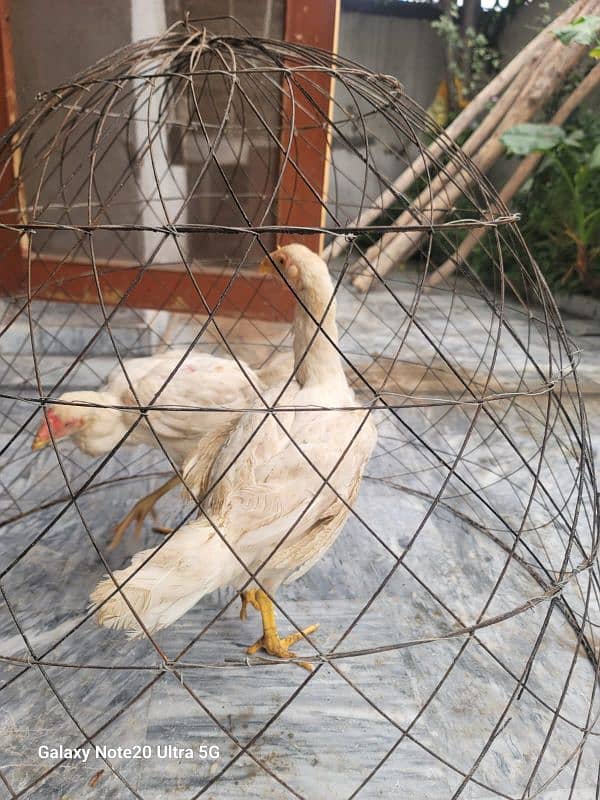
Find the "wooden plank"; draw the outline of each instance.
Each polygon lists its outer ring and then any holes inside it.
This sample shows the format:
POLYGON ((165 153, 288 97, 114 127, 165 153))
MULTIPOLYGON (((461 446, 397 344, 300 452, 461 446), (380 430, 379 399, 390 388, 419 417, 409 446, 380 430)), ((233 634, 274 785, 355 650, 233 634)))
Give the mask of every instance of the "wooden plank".
MULTIPOLYGON (((293 79, 294 105, 287 93, 289 84, 283 83, 283 100, 281 142, 286 149, 291 137, 293 142, 290 155, 296 166, 288 162, 284 167, 278 207, 278 221, 280 225, 323 226, 326 216, 324 202, 327 192, 329 164, 328 156, 330 132, 323 120, 330 118, 333 78, 326 70, 305 76, 296 72, 293 79), (292 109, 294 114, 294 131, 290 130, 292 109), (310 103, 303 94, 303 90, 312 97, 310 103)), ((340 0, 287 0, 286 6, 285 41, 310 45, 336 53, 339 27, 340 0)), ((302 242, 316 251, 321 252, 323 236, 319 234, 302 236, 302 242)), ((298 235, 284 233, 279 240, 279 245, 298 240, 298 235)))
MULTIPOLYGON (((150 268, 123 302, 123 297, 139 274, 140 266, 119 266, 98 264, 97 269, 104 304, 112 306, 122 303, 125 307, 162 309, 172 311, 196 313, 206 313, 206 306, 201 298, 200 291, 211 311, 218 305, 220 314, 231 316, 242 315, 257 319, 289 322, 293 318, 294 298, 288 288, 277 278, 243 271, 226 288, 233 272, 229 269, 192 271, 200 292, 195 288, 191 279, 181 268, 150 268)), ((31 291, 35 299, 46 299, 62 302, 98 303, 98 292, 90 264, 69 262, 57 263, 50 260, 33 258, 31 264, 31 291)))
MULTIPOLYGON (((18 113, 9 8, 8 0, 0 0, 0 133, 6 131, 17 119, 18 113)), ((4 143, 2 156, 7 160, 0 164, 0 217, 3 223, 8 224, 22 221, 17 212, 8 212, 3 210, 22 207, 22 193, 15 181, 15 176, 19 174, 20 154, 12 139, 4 143)), ((25 284, 25 266, 22 256, 22 249, 25 239, 12 231, 2 230, 0 234, 0 294, 11 294, 25 284)))

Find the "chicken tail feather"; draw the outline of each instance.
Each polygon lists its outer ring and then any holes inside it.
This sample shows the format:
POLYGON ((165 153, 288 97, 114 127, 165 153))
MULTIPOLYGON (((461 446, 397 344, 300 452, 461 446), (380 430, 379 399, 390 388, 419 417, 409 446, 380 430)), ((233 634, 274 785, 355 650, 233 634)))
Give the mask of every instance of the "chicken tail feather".
POLYGON ((148 632, 152 633, 171 624, 189 610, 206 594, 220 587, 233 583, 243 570, 240 564, 210 525, 204 521, 198 520, 185 526, 161 547, 138 552, 132 559, 129 567, 113 572, 114 578, 107 576, 99 582, 89 598, 93 606, 99 606, 95 616, 97 623, 108 628, 126 630, 131 637, 140 637, 145 634, 135 615, 140 619, 148 632))

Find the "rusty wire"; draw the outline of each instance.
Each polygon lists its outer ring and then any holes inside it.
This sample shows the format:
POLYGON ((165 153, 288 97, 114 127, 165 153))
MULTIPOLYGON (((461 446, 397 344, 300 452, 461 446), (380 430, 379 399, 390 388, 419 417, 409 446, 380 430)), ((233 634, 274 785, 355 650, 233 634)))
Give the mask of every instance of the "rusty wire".
MULTIPOLYGON (((453 799, 478 790, 491 797, 538 797, 573 764, 568 797, 582 797, 592 786, 578 783, 585 748, 598 737, 598 543, 596 487, 590 438, 576 370, 579 354, 567 337, 549 291, 518 232, 517 221, 469 159, 388 76, 376 75, 345 59, 300 45, 242 35, 217 36, 187 19, 155 39, 126 46, 65 85, 42 95, 0 141, 0 259, 11 264, 22 252, 28 276, 25 292, 3 287, 10 300, 0 322, 1 403, 6 431, 0 449, 0 484, 4 492, 0 533, 13 549, 0 568, 0 589, 7 617, 22 640, 26 655, 0 652, 8 672, 0 691, 17 690, 35 669, 86 743, 96 741, 158 683, 174 679, 234 750, 191 797, 199 797, 230 773, 243 756, 293 797, 307 797, 257 752, 260 740, 327 667, 391 729, 396 737, 347 796, 367 797, 375 779, 405 740, 457 779, 453 799), (147 286, 166 246, 179 266, 177 291, 193 296, 202 314, 171 314, 185 336, 186 355, 197 348, 234 358, 256 393, 257 432, 271 416, 289 437, 278 416, 290 407, 266 401, 245 367, 235 328, 248 325, 269 352, 250 365, 257 369, 288 345, 247 313, 258 287, 242 307, 225 309, 234 282, 271 250, 281 235, 301 241, 316 233, 346 242, 343 257, 332 263, 337 297, 351 310, 339 324, 342 343, 337 348, 365 421, 375 419, 380 440, 363 482, 391 488, 390 519, 401 496, 421 499, 424 513, 401 544, 340 495, 313 463, 321 484, 341 500, 355 524, 389 558, 387 571, 334 642, 324 649, 314 635, 306 639, 312 653, 298 659, 316 665, 246 742, 228 728, 186 679, 191 673, 226 672, 235 680, 246 670, 289 670, 291 666, 263 656, 215 659, 188 657, 237 600, 233 594, 176 653, 139 623, 152 650, 144 660, 103 659, 102 631, 96 634, 97 651, 84 660, 51 655, 92 627, 95 608, 86 608, 47 646, 33 645, 18 590, 6 581, 55 533, 62 519, 75 514, 81 541, 95 556, 86 580, 91 589, 102 571, 112 575, 103 516, 90 527, 87 498, 109 499, 111 488, 176 474, 190 502, 158 550, 201 510, 253 582, 261 586, 261 571, 298 525, 307 508, 257 570, 250 570, 196 497, 156 431, 150 411, 203 413, 204 407, 160 403, 176 369, 149 401, 141 402, 124 360, 173 345, 156 320, 130 302, 134 291, 147 286), (100 343, 126 378, 134 404, 102 406, 131 412, 132 425, 116 446, 91 463, 63 442, 54 442, 52 461, 21 454, 50 403, 77 404, 59 399, 83 364, 94 370, 92 355, 100 343), (513 684, 472 764, 448 757, 424 738, 420 723, 465 662, 473 642, 513 684), (466 617, 462 606, 410 559, 442 512, 493 544, 503 560, 477 613, 466 617), (445 646, 459 642, 410 721, 401 723, 358 679, 351 665, 379 655, 379 680, 385 682, 402 650, 419 657, 425 645, 445 646), (345 644, 400 573, 415 583, 447 622, 437 633, 404 638, 394 630, 372 646, 355 647, 345 644), (417 155, 423 159, 425 187, 436 174, 461 185, 464 206, 447 208, 443 223, 412 207, 410 196, 396 195, 399 207, 413 211, 413 224, 396 228, 385 220, 364 227, 351 222, 367 208, 378 208, 379 196, 417 155), (547 727, 518 793, 485 777, 480 765, 507 729, 523 693, 549 717, 547 727), (85 725, 60 687, 62 676, 87 670, 136 672, 147 681, 98 726, 85 725), (365 257, 367 237, 395 230, 398 234, 427 233, 417 250, 417 279, 381 275, 365 257), (576 645, 557 698, 546 696, 530 679, 541 649, 549 647, 551 619, 560 613, 576 645), (487 283, 469 261, 460 262, 458 276, 426 295, 425 277, 455 251, 458 235, 475 227, 485 231, 481 247, 491 267, 487 283), (69 323, 46 324, 56 297, 89 320, 94 332, 57 370, 52 359, 69 323), (298 142, 316 153, 311 134, 324 129, 331 133, 329 194, 323 198, 298 154, 298 142), (516 628, 501 628, 539 608, 542 614, 525 663, 516 668, 509 655, 516 628), (290 224, 280 213, 301 187, 325 210, 320 225, 290 224), (223 266, 224 290, 210 302, 200 285, 203 247, 223 266), (562 763, 541 767, 559 725, 577 732, 578 742, 562 763), (564 703, 583 662, 592 678, 584 716, 564 703), (125 446, 139 424, 152 430, 161 465, 125 446), (502 592, 517 567, 537 586, 507 606, 502 592), (69 283, 67 267, 78 260, 90 266, 81 273, 93 287, 85 303, 69 283), (328 112, 323 111, 321 76, 334 77, 338 91, 328 112), (123 312, 141 329, 138 338, 123 344, 118 329, 123 312), (361 296, 349 281, 357 267, 368 270, 374 282, 361 296), (364 320, 376 323, 379 353, 365 352, 364 320), (25 321, 29 332, 13 353, 1 347, 25 321), (136 269, 122 293, 110 285, 125 264, 136 269), (517 287, 506 278, 505 257, 518 261, 522 279, 517 287), (507 632, 500 649, 485 637, 489 628, 507 632), (435 135, 445 144, 436 159, 425 148, 435 135), (11 540, 24 525, 32 526, 22 545, 11 540), (381 157, 393 158, 394 176, 380 166, 381 157), (28 502, 30 474, 41 487, 28 502), (400 384, 417 367, 413 385, 400 384), (476 336, 460 330, 468 320, 476 336)), ((12 786, 9 770, 0 769, 0 779, 11 797, 24 797, 46 786, 62 761, 12 786)), ((144 797, 109 758, 104 765, 131 797, 144 797)), ((293 606, 273 597, 281 618, 301 631, 293 606)), ((279 398, 294 379, 304 354, 281 386, 279 398)), ((99 388, 106 374, 97 371, 86 385, 99 388)), ((323 404, 322 414, 357 411, 323 404)), ((314 335, 327 336, 318 318, 314 335)), ((360 425, 336 465, 359 436, 360 425)), ((485 563, 471 566, 485 576, 485 563)))

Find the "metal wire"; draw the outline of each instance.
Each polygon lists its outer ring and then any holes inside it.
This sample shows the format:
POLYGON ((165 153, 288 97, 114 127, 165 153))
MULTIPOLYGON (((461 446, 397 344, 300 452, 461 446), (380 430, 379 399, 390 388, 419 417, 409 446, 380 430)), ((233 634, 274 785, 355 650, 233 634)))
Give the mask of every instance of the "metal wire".
MULTIPOLYGON (((598 508, 590 437, 577 370, 579 352, 568 339, 551 295, 517 228, 517 221, 467 156, 405 94, 395 79, 371 73, 348 60, 306 46, 245 35, 217 36, 188 18, 155 39, 126 46, 65 85, 45 94, 0 138, 0 255, 6 303, 0 321, 2 438, 0 442, 1 530, 6 549, 0 568, 4 619, 18 635, 26 655, 0 652, 6 671, 0 693, 20 692, 35 670, 86 744, 115 728, 155 686, 171 681, 212 723, 232 751, 190 796, 199 797, 230 777, 243 758, 294 798, 310 796, 260 751, 266 735, 318 683, 325 668, 371 711, 390 736, 346 797, 368 797, 396 754, 407 743, 455 781, 447 797, 534 798, 559 783, 574 799, 600 792, 600 778, 580 766, 597 753, 599 654, 598 508), (176 526, 149 558, 201 512, 252 582, 263 588, 265 570, 324 491, 341 503, 364 543, 386 557, 378 578, 326 648, 315 635, 305 638, 311 654, 293 660, 314 663, 315 670, 293 680, 288 697, 273 692, 272 714, 247 737, 240 737, 189 682, 190 674, 238 676, 264 668, 265 693, 275 672, 295 667, 264 656, 195 657, 237 598, 227 595, 186 641, 149 632, 122 590, 133 577, 115 587, 136 618, 150 649, 142 658, 114 656, 85 606, 40 645, 34 643, 22 598, 37 590, 26 561, 55 540, 59 525, 69 519, 88 554, 89 590, 103 571, 116 580, 106 549, 108 524, 102 507, 118 488, 177 475, 185 494, 176 526), (252 377, 275 353, 290 352, 289 327, 254 319, 249 311, 258 294, 277 319, 277 306, 257 281, 239 302, 233 288, 279 240, 313 241, 316 234, 346 242, 343 257, 332 263, 341 344, 333 342, 315 317, 315 334, 334 345, 357 396, 356 406, 291 407, 284 398, 309 351, 300 354, 271 400, 252 377), (210 513, 210 497, 271 419, 320 481, 316 494, 259 566, 251 568, 210 513), (158 413, 255 414, 256 429, 201 498, 196 496, 155 425, 158 413), (475 647, 511 685, 471 758, 432 740, 422 722, 448 701, 448 688, 465 669, 475 647), (53 440, 52 459, 22 454, 51 404, 126 410, 132 423, 116 445, 91 462, 68 443, 53 440), (164 402, 173 379, 196 349, 234 359, 256 395, 256 405, 211 407, 164 402), (323 472, 290 435, 283 420, 288 412, 347 415, 352 437, 330 471, 323 472), (430 645, 445 653, 438 673, 401 719, 361 677, 360 664, 375 662, 379 683, 392 680, 403 652, 409 653, 417 675, 430 645), (394 587, 399 578, 411 582, 445 623, 424 621, 416 636, 379 624, 380 639, 359 648, 352 643, 385 597, 403 598, 394 587), (92 725, 65 691, 67 676, 87 671, 136 673, 142 679, 134 692, 92 725), (463 576, 441 585, 426 543, 434 526, 449 519, 497 555, 498 563, 454 564, 463 576), (511 784, 485 768, 524 698, 538 709, 544 736, 517 744, 528 749, 527 769, 511 784), (363 492, 377 486, 382 518, 347 500, 335 489, 334 473, 372 418, 379 429, 378 444, 363 481, 363 492), (416 240, 415 278, 400 273, 383 277, 364 253, 379 234, 393 232, 416 240), (151 398, 141 397, 127 359, 169 349, 175 340, 184 353, 151 398), (152 286, 156 267, 176 274, 172 297, 185 297, 199 312, 172 312, 166 329, 162 311, 137 308, 136 295, 152 286), (467 261, 433 293, 423 290, 428 274, 453 254, 463 234, 474 228, 484 231, 478 254, 488 265, 484 281, 477 261, 467 261), (571 637, 572 654, 555 692, 545 693, 533 677, 544 651, 555 646, 557 614, 571 637), (125 377, 131 403, 77 402, 60 397, 72 385, 99 388, 107 376, 107 361, 125 377), (313 174, 314 157, 323 158, 314 135, 330 134, 328 197, 313 174), (403 537, 391 535, 392 520, 408 497, 423 504, 403 537), (419 158, 425 167, 406 196, 393 191, 393 178, 419 158), (381 196, 387 190, 413 218, 411 225, 391 226, 381 196), (487 586, 476 609, 463 596, 469 569, 487 586), (520 664, 510 654, 520 625, 535 633, 520 664), (299 203, 319 210, 320 224, 297 225, 289 215, 299 203), (443 205, 444 190, 435 196, 430 186, 436 179, 461 190, 461 206, 443 205), (577 740, 559 762, 546 763, 565 729, 577 740), (16 292, 8 277, 16 262, 27 265, 27 289, 16 292), (142 427, 152 435, 155 448, 140 453, 128 448, 142 427), (357 268, 374 278, 367 292, 359 295, 349 280, 357 268), (59 655, 84 637, 95 645, 85 658, 59 655), (203 279, 205 263, 223 288, 213 298, 203 279), (351 222, 369 208, 378 211, 374 225, 351 222), (411 203, 425 188, 431 193, 427 211, 411 203), (85 301, 68 267, 80 264, 76 281, 88 280, 85 301), (336 96, 330 99, 322 77, 336 81, 336 96), (444 144, 436 157, 427 147, 433 138, 444 144), (89 334, 73 337, 85 320, 89 334), (508 259, 520 278, 507 277, 508 259), (515 595, 515 574, 526 578, 515 595), (123 290, 124 266, 131 279, 123 290)), ((0 767, 0 779, 11 797, 24 797, 48 787, 65 760, 19 777, 0 767)), ((145 797, 115 762, 103 760, 126 796, 145 797)), ((274 596, 278 612, 296 631, 302 630, 294 605, 274 596)), ((352 588, 339 583, 338 600, 352 588)), ((367 554, 359 573, 370 570, 367 554)))

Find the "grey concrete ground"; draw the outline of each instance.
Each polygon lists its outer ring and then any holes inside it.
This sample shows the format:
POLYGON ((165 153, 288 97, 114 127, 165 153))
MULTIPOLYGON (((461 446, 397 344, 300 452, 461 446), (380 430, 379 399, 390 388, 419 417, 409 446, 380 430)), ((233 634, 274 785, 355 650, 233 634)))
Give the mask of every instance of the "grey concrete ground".
MULTIPOLYGON (((180 671, 160 670, 161 657, 150 643, 98 628, 86 615, 87 596, 104 570, 89 536, 105 551, 113 524, 169 468, 155 451, 124 449, 103 467, 73 506, 54 452, 31 454, 28 447, 40 412, 15 439, 14 432, 37 408, 26 399, 37 396, 28 327, 19 321, 1 337, 2 457, 0 655, 24 660, 0 663, 0 800, 13 796, 36 798, 189 798, 204 790, 206 798, 402 798, 406 800, 486 799, 494 797, 591 800, 596 797, 600 746, 594 653, 600 621, 597 587, 585 562, 592 546, 592 485, 581 477, 576 406, 565 391, 574 382, 555 338, 545 342, 543 326, 514 310, 503 328, 482 302, 440 293, 424 297, 410 320, 413 288, 398 282, 395 297, 378 291, 361 300, 342 289, 338 306, 344 353, 394 410, 374 411, 380 438, 364 479, 355 514, 330 552, 306 577, 281 591, 282 628, 320 622, 320 629, 299 653, 346 653, 392 645, 392 650, 335 659, 309 674, 297 666, 246 661, 244 648, 258 637, 259 620, 239 621, 237 600, 226 590, 209 597, 155 640, 171 660, 183 652, 180 671), (150 745, 151 758, 91 758, 85 763, 40 758, 39 745, 81 747, 87 736, 105 746, 150 745), (158 759, 156 745, 192 747, 195 758, 158 759), (553 598, 547 589, 567 577, 553 598), (47 665, 30 666, 31 652, 47 665), (483 620, 489 624, 476 630, 463 630, 483 620), (448 465, 461 458, 449 481, 448 465), (586 605, 592 621, 581 624, 586 605)), ((98 317, 93 308, 75 314, 41 305, 34 307, 36 355, 43 388, 48 392, 97 328, 98 317)), ((185 344, 199 327, 186 318, 166 330, 163 316, 122 314, 114 329, 124 355, 148 352, 164 339, 185 344)), ((594 447, 600 445, 598 378, 600 366, 596 332, 588 326, 575 344, 582 347, 580 371, 594 447)), ((105 334, 54 393, 76 386, 96 386, 117 361, 105 334)), ((241 356, 261 360, 274 345, 287 346, 285 330, 242 323, 227 332, 241 356)), ((101 462, 83 456, 66 443, 59 448, 63 468, 73 491, 83 486, 101 462)), ((129 554, 159 541, 147 524, 142 543, 129 538, 119 550, 105 555, 112 568, 125 564, 129 554)), ((175 492, 160 503, 160 520, 177 523, 192 507, 175 492)), ((205 336, 201 346, 215 349, 215 336, 205 336)), ((369 395, 354 374, 361 397, 369 395)))

